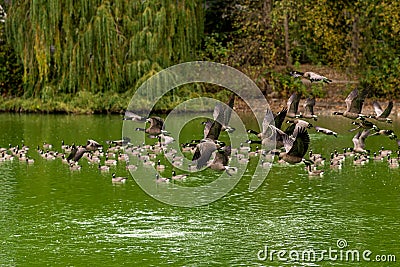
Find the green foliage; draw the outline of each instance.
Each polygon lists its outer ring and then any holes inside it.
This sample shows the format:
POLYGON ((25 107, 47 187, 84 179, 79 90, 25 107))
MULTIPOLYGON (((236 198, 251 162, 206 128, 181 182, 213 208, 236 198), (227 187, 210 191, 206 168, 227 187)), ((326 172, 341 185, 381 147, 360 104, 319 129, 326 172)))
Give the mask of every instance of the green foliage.
MULTIPOLYGON (((268 69, 272 71, 279 65, 286 65, 285 44, 285 31, 284 22, 286 17, 288 22, 289 52, 292 61, 300 64, 327 65, 337 69, 342 69, 349 73, 357 74, 362 82, 371 85, 374 93, 380 96, 390 95, 397 96, 396 89, 398 87, 399 73, 397 69, 400 47, 398 40, 398 35, 400 31, 400 1, 378 1, 374 0, 342 1, 311 0, 299 1, 292 0, 278 1, 265 0, 259 1, 241 0, 221 1, 213 0, 220 6, 226 21, 230 21, 231 29, 224 28, 224 33, 230 43, 226 43, 213 39, 215 33, 207 33, 208 37, 219 51, 223 51, 229 65, 236 67, 243 71, 257 81, 264 79, 270 80, 270 85, 273 90, 281 90, 284 96, 292 84, 283 77, 267 77, 256 70, 259 68, 268 69)), ((221 60, 221 53, 208 53, 208 58, 221 60)), ((317 87, 312 87, 313 93, 323 95, 324 91, 317 87)), ((214 21, 218 33, 220 22, 214 21)), ((214 51, 207 46, 207 51, 214 51)), ((293 90, 298 90, 294 84, 293 90)))
POLYGON ((4 33, 4 23, 0 21, 0 95, 5 96, 15 95, 19 95, 23 92, 22 83, 22 66, 18 60, 15 53, 13 48, 10 44, 6 42, 6 37, 4 33))
POLYGON ((58 89, 53 93, 70 94, 85 91, 96 93, 114 92, 118 93, 137 89, 138 81, 150 74, 177 63, 195 59, 203 32, 203 24, 202 1, 198 0, 177 1, 173 0, 158 0, 108 1, 90 0, 86 1, 52 0, 23 1, 14 1, 9 10, 7 24, 8 42, 15 44, 15 49, 24 66, 23 79, 25 89, 25 96, 47 97, 49 87, 58 89))

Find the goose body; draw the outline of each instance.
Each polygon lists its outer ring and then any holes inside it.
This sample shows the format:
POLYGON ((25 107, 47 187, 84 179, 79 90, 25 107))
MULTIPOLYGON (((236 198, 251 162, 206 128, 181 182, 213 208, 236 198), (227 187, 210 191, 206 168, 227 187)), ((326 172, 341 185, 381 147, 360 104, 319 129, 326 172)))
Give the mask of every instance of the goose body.
POLYGON ((112 176, 112 183, 125 183, 127 179, 127 177, 117 177, 115 173, 113 173, 112 176))
POLYGON ((328 135, 333 135, 333 136, 337 137, 337 132, 335 132, 329 129, 317 126, 315 126, 316 133, 317 132, 322 133, 328 135))
POLYGON ((137 131, 143 131, 153 136, 155 136, 161 134, 162 132, 166 132, 164 130, 164 121, 162 118, 158 117, 150 117, 145 121, 150 123, 150 125, 149 127, 145 129, 141 128, 136 128, 137 131))
POLYGON ((187 178, 187 175, 183 174, 181 174, 177 175, 174 169, 172 172, 172 179, 175 180, 183 180, 187 178))

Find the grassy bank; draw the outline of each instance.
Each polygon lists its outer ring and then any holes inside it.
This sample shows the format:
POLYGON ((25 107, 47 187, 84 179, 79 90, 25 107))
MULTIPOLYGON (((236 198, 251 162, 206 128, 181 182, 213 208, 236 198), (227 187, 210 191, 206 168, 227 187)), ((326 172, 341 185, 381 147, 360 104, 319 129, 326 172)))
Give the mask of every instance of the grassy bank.
POLYGON ((58 95, 51 98, 38 98, 30 97, 31 98, 20 97, 0 98, 0 111, 5 112, 17 112, 40 113, 71 113, 82 114, 105 113, 120 113, 125 110, 130 100, 130 98, 125 95, 120 95, 113 93, 101 93, 95 94, 88 92, 82 91, 74 95, 58 95))
MULTIPOLYGON (((93 93, 85 91, 81 91, 73 95, 69 94, 57 95, 43 98, 32 97, 28 98, 24 97, 4 97, 0 98, 0 112, 14 112, 37 113, 61 113, 84 114, 90 114, 113 113, 120 114, 125 112, 134 94, 130 92, 119 94, 110 92, 104 93, 93 93)), ((188 88, 183 88, 169 92, 164 95, 160 101, 158 101, 154 107, 153 111, 157 113, 165 113, 171 110, 176 106, 184 101, 202 96, 219 99, 223 101, 228 100, 227 91, 223 90, 218 91, 204 92, 202 89, 192 90, 188 88)), ((135 99, 139 109, 146 104, 144 98, 141 100, 135 99)))

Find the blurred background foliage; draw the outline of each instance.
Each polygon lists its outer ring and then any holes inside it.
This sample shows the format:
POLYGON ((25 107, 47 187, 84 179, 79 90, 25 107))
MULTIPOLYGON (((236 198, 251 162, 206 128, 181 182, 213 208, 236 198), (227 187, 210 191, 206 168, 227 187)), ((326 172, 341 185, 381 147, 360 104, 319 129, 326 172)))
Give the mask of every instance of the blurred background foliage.
MULTIPOLYGON (((312 0, 299 1, 247 0, 131 0, 111 1, 91 0, 81 1, 61 0, 1 0, 4 13, 0 18, 0 75, 1 109, 41 111, 94 112, 119 112, 123 110, 133 92, 147 79, 159 71, 178 63, 196 60, 207 60, 227 64, 240 70, 251 77, 267 95, 273 92, 280 96, 285 96, 292 90, 304 90, 303 86, 286 75, 290 69, 300 70, 306 66, 326 67, 344 73, 349 79, 356 79, 361 85, 369 88, 371 97, 399 98, 399 65, 400 43, 397 39, 400 29, 400 2, 371 0, 342 1, 312 0)), ((195 96, 215 93, 221 89, 214 86, 201 85, 178 90, 165 98, 169 103, 195 96)), ((168 103, 163 103, 163 109, 168 109, 168 103)))

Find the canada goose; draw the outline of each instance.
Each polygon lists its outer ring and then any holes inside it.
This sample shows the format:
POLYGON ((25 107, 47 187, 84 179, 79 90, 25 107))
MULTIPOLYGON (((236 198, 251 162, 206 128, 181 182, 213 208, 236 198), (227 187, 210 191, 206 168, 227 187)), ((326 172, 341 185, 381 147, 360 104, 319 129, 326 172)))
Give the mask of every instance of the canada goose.
POLYGON ((382 148, 379 150, 380 155, 387 156, 393 153, 391 152, 393 151, 386 149, 384 149, 384 147, 380 147, 382 148))
POLYGON ((210 168, 214 170, 225 170, 228 165, 229 161, 229 157, 231 154, 231 146, 226 146, 217 150, 217 152, 213 161, 210 165, 210 168))
POLYGON ((312 164, 308 163, 306 163, 306 166, 308 173, 309 176, 323 176, 324 172, 324 170, 320 170, 314 169, 312 168, 312 164))
POLYGON ((172 172, 172 179, 175 180, 183 180, 187 178, 187 175, 183 174, 181 174, 177 175, 174 169, 172 172))
POLYGON ((385 157, 380 154, 378 155, 375 151, 373 154, 373 160, 376 161, 383 161, 385 157))
POLYGON ((211 156, 213 152, 217 150, 219 146, 214 142, 214 140, 213 140, 208 139, 204 140, 196 146, 196 150, 193 156, 192 161, 192 162, 196 164, 197 168, 199 169, 207 165, 207 163, 211 156))
POLYGON ((173 164, 171 165, 175 167, 179 167, 183 166, 183 161, 177 160, 179 161, 172 160, 171 164, 173 164))
POLYGON ((126 170, 135 171, 136 171, 138 167, 135 165, 131 164, 127 164, 126 166, 126 170))
POLYGON ((380 130, 376 125, 371 122, 367 120, 363 117, 360 117, 353 121, 352 120, 352 124, 357 126, 356 128, 348 130, 351 132, 357 130, 361 128, 366 129, 372 129, 376 131, 378 131, 380 130))
POLYGON ((129 120, 141 122, 145 122, 146 120, 147 119, 137 114, 130 110, 127 110, 124 115, 123 120, 129 120))
POLYGON ((297 111, 298 113, 298 109, 300 98, 301 97, 300 94, 294 93, 289 97, 289 98, 287 102, 287 112, 286 116, 290 118, 295 118, 298 116, 297 111))
POLYGON ((102 148, 102 145, 95 141, 91 139, 88 139, 85 148, 88 151, 94 151, 99 149, 102 148))
POLYGON ((153 136, 161 134, 162 132, 166 132, 164 130, 164 122, 162 118, 158 117, 150 117, 145 121, 150 123, 150 126, 147 128, 146 129, 142 128, 136 128, 137 131, 143 131, 148 134, 153 136))
POLYGON ((105 140, 106 144, 110 145, 123 146, 130 144, 131 140, 129 137, 124 137, 120 140, 105 140))
POLYGON ((264 168, 268 168, 272 167, 272 162, 266 161, 263 159, 262 158, 260 165, 260 166, 264 168))
POLYGON ((363 153, 361 154, 369 153, 369 150, 365 150, 365 142, 366 138, 370 135, 370 130, 368 129, 364 129, 363 131, 359 131, 353 138, 352 140, 354 145, 353 151, 357 153, 363 153))
POLYGON ((315 166, 324 165, 325 161, 325 158, 322 157, 318 157, 314 156, 309 159, 313 162, 314 162, 314 164, 315 166))
MULTIPOLYGON (((283 109, 273 116, 274 122, 274 124, 277 129, 281 129, 287 113, 287 107, 286 107, 281 108, 283 109)), ((272 112, 268 109, 266 112, 262 125, 264 134, 267 133, 268 128, 270 125, 270 121, 269 121, 272 116, 272 112)), ((246 132, 256 135, 258 138, 263 139, 263 133, 259 133, 251 129, 250 129, 246 132)), ((250 143, 261 143, 261 141, 258 141, 248 140, 245 142, 250 143)), ((271 135, 271 132, 267 134, 271 135)))
POLYGON ((305 72, 303 75, 303 77, 307 78, 312 82, 321 82, 321 81, 328 84, 332 82, 332 80, 331 80, 326 77, 313 72, 305 72))
POLYGON ((396 158, 391 158, 389 154, 387 157, 387 159, 389 168, 399 168, 399 160, 396 158))
POLYGON ((166 146, 171 143, 175 141, 176 140, 172 137, 165 134, 161 134, 157 136, 157 138, 159 142, 159 146, 166 146))
POLYGON ((330 164, 333 165, 339 165, 339 164, 341 165, 344 160, 344 158, 338 157, 333 153, 331 153, 330 158, 330 164))
POLYGON ((98 167, 99 170, 103 172, 108 172, 110 168, 109 166, 105 165, 103 165, 103 166, 99 164, 98 167))
POLYGON ((218 141, 218 138, 222 129, 222 125, 219 121, 223 121, 223 115, 221 111, 218 115, 216 120, 212 121, 208 120, 205 124, 204 131, 204 138, 196 145, 196 149, 192 159, 192 162, 196 164, 197 168, 199 169, 207 165, 207 163, 211 156, 214 151, 221 147, 222 143, 218 141))
POLYGON ((47 149, 52 149, 53 145, 52 147, 52 144, 46 143, 44 142, 42 147, 44 148, 42 149, 49 150, 47 149))
POLYGON ((71 152, 68 156, 67 159, 68 162, 72 160, 72 161, 77 162, 81 159, 83 155, 86 151, 86 148, 79 146, 72 145, 71 152))
POLYGON ((323 82, 328 84, 332 82, 332 80, 331 80, 326 77, 313 72, 306 72, 292 71, 289 73, 292 77, 297 78, 301 78, 302 83, 308 87, 308 89, 311 85, 311 83, 318 82, 323 82))
POLYGON ((294 124, 293 127, 293 129, 289 130, 285 130, 285 132, 289 131, 291 133, 293 132, 295 127, 301 127, 309 129, 313 127, 314 126, 310 123, 304 120, 299 119, 295 119, 293 120, 287 120, 286 123, 290 123, 294 124))
POLYGON ((306 129, 307 128, 300 127, 297 132, 296 138, 294 138, 287 136, 288 135, 283 136, 283 142, 285 150, 285 152, 279 154, 279 159, 283 159, 284 161, 289 163, 292 164, 298 163, 303 161, 303 158, 306 153, 307 152, 310 141, 308 133, 306 129))
POLYGON ((129 158, 130 157, 126 154, 122 154, 120 151, 118 154, 118 156, 117 160, 120 161, 124 161, 126 162, 129 158))
POLYGON ((61 143, 61 149, 65 151, 65 150, 69 148, 69 147, 67 144, 66 146, 64 140, 62 140, 61 143))
POLYGON ((221 131, 226 131, 230 133, 236 130, 228 125, 231 117, 232 110, 234 105, 235 94, 232 93, 228 101, 227 105, 223 105, 222 103, 218 102, 216 104, 213 113, 213 119, 218 121, 222 126, 221 131))
POLYGON ((34 159, 28 158, 27 156, 26 161, 26 163, 31 164, 35 163, 34 162, 34 159))
POLYGON ((117 177, 115 173, 112 173, 112 183, 125 183, 128 178, 126 177, 117 177))
POLYGON ((338 161, 335 161, 331 160, 330 163, 330 168, 335 170, 339 170, 342 169, 342 162, 338 161))
POLYGON ((153 166, 156 164, 152 161, 148 160, 143 160, 143 165, 146 166, 153 166))
POLYGON ((390 114, 393 107, 393 101, 389 101, 388 105, 384 111, 377 101, 374 101, 373 104, 374 110, 376 114, 376 116, 372 115, 368 117, 371 118, 375 119, 379 121, 384 121, 388 123, 392 123, 392 120, 387 117, 390 115, 390 114))
POLYGON ((367 159, 364 157, 357 155, 356 155, 353 160, 353 165, 359 165, 357 166, 364 165, 367 163, 367 159))
POLYGON ((323 133, 327 135, 332 135, 336 137, 337 137, 337 133, 329 129, 317 126, 313 127, 315 128, 316 132, 323 133))
POLYGON ((109 159, 107 154, 106 157, 104 164, 109 166, 113 165, 117 165, 117 160, 113 159, 109 159))
POLYGON ((362 90, 360 93, 357 89, 354 89, 347 97, 345 100, 346 106, 347 107, 345 112, 334 112, 333 115, 341 115, 347 118, 354 119, 356 119, 360 117, 364 117, 365 116, 361 114, 362 108, 367 92, 366 90, 362 90))
POLYGON ((161 178, 157 172, 156 177, 156 183, 169 183, 170 181, 170 179, 168 178, 162 177, 161 178))
POLYGON ((394 130, 380 130, 370 135, 371 136, 381 135, 385 135, 389 137, 389 138, 393 140, 396 139, 397 139, 397 135, 392 131, 394 130))
POLYGON ((158 160, 157 163, 156 169, 160 171, 164 171, 165 169, 165 165, 162 165, 160 160, 158 160))
POLYGON ((25 154, 24 153, 20 153, 18 157, 19 161, 26 161, 27 158, 25 154))
POLYGON ((77 146, 74 144, 72 145, 70 154, 69 155, 67 158, 67 160, 68 162, 72 160, 72 161, 77 162, 81 159, 85 152, 92 152, 102 147, 99 143, 93 140, 89 139, 86 144, 85 146, 77 146))
POLYGON ((77 162, 75 163, 71 162, 69 166, 70 170, 75 171, 81 170, 81 166, 77 164, 77 162))
POLYGON ((305 101, 303 105, 304 109, 304 113, 299 113, 301 114, 297 117, 309 119, 313 119, 315 122, 317 119, 317 115, 314 114, 315 98, 315 97, 312 98, 308 97, 305 101))

